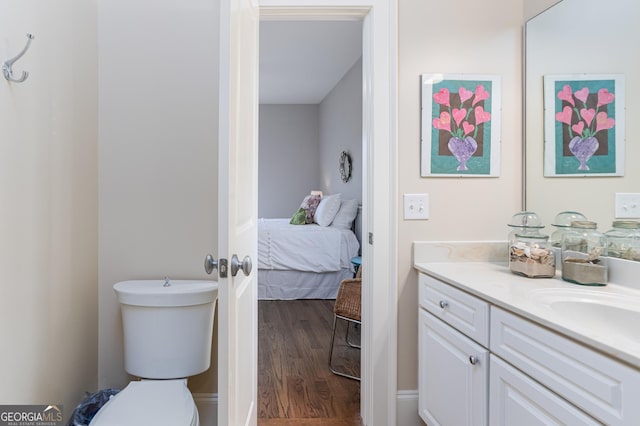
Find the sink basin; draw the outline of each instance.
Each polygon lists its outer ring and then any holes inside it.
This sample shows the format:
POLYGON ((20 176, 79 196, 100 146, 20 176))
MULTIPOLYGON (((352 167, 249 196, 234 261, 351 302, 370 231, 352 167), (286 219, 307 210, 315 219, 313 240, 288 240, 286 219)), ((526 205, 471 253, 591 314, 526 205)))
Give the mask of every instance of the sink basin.
POLYGON ((607 335, 618 340, 640 345, 640 329, 637 325, 640 321, 640 295, 584 289, 540 289, 532 292, 532 300, 541 304, 551 312, 554 317, 561 320, 565 324, 573 325, 578 328, 584 329, 591 333, 607 335))

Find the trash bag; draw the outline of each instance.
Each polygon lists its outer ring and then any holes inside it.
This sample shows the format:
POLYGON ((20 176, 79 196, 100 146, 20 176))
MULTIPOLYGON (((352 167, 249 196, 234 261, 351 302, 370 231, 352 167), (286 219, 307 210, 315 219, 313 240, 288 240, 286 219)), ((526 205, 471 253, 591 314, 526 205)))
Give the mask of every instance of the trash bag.
POLYGON ((104 389, 91 394, 87 394, 86 398, 75 408, 69 421, 66 426, 87 426, 96 414, 109 400, 112 396, 116 395, 119 391, 118 389, 104 389))

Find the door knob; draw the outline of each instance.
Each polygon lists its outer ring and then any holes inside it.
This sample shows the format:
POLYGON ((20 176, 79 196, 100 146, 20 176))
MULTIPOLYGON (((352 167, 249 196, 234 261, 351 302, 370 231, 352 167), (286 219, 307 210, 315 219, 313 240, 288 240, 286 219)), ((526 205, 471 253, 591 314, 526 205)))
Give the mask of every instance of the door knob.
POLYGON ((207 274, 212 274, 213 270, 218 268, 218 263, 215 259, 211 254, 207 254, 205 258, 204 264, 205 270, 207 274))
POLYGON ((238 257, 234 254, 231 259, 231 272, 232 276, 236 276, 239 270, 242 270, 245 276, 249 275, 252 269, 252 262, 250 256, 245 256, 241 263, 238 257))

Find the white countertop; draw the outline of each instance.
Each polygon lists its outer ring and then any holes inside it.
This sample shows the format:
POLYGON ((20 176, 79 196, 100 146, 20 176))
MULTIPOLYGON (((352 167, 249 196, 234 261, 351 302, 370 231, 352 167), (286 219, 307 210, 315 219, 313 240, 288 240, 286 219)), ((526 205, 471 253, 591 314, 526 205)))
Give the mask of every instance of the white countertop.
POLYGON ((628 332, 634 333, 637 329, 637 338, 631 339, 615 333, 610 333, 615 323, 589 324, 567 315, 561 315, 534 297, 540 293, 542 289, 556 289, 568 292, 585 290, 604 297, 608 295, 621 296, 628 300, 640 299, 640 290, 611 283, 603 287, 589 287, 576 285, 563 281, 558 272, 555 278, 527 278, 510 272, 507 262, 417 262, 413 265, 417 270, 481 298, 495 305, 531 320, 626 363, 640 370, 640 324, 630 324, 626 322, 620 325, 628 332))

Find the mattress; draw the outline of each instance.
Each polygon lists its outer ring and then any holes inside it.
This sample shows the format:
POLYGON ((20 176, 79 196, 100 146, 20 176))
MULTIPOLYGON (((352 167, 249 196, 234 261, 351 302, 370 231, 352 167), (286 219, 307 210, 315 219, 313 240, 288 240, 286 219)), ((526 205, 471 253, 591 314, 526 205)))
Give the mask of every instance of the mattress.
POLYGON ((291 270, 311 272, 334 272, 343 269, 349 269, 353 272, 352 258, 358 255, 359 245, 357 238, 351 230, 333 227, 322 227, 316 224, 300 225, 289 225, 289 219, 268 219, 260 218, 258 225, 258 268, 269 270, 291 270))
POLYGON ((260 218, 258 225, 258 299, 265 300, 321 299, 335 299, 340 282, 344 279, 353 277, 355 271, 351 259, 358 255, 360 246, 357 238, 351 230, 334 227, 322 227, 316 224, 300 225, 290 225, 288 219, 268 219, 260 218))

